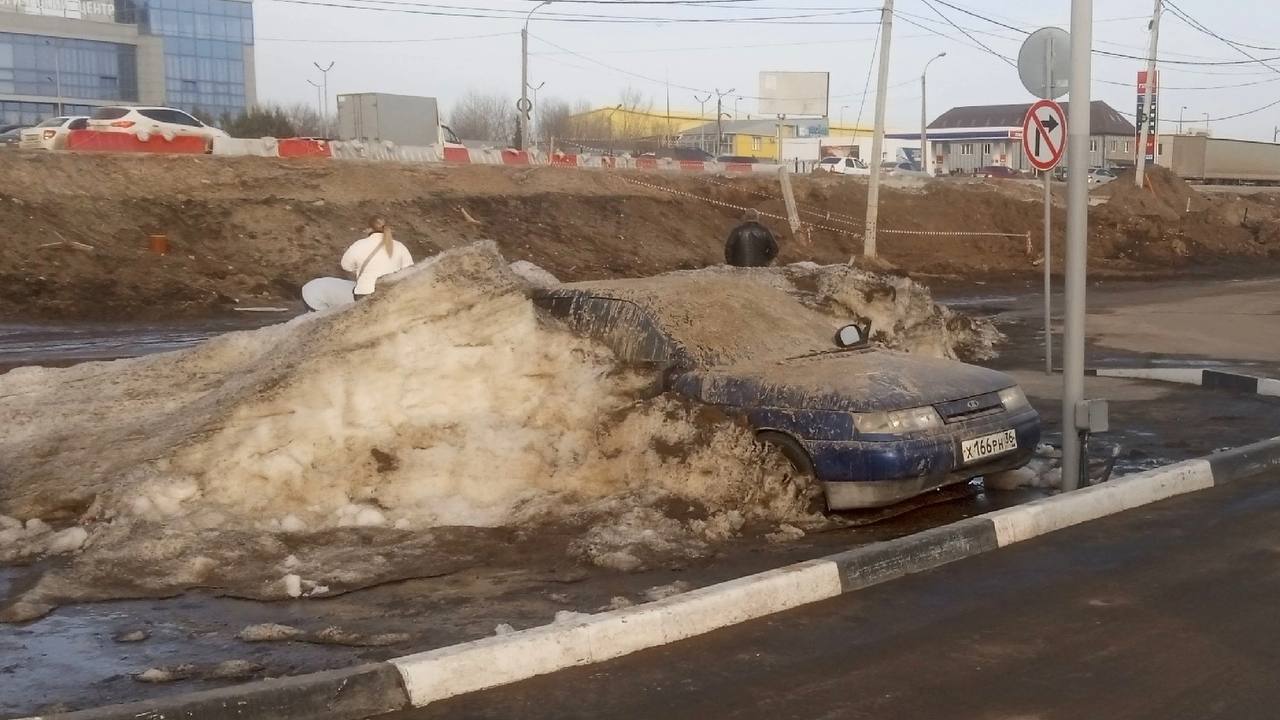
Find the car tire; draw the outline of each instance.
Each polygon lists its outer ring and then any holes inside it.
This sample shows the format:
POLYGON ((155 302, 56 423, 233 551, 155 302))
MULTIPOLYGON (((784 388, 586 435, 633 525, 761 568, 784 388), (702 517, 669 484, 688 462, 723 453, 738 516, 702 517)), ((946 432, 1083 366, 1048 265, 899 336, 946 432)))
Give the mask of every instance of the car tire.
POLYGON ((780 454, 792 468, 792 474, 786 479, 793 487, 798 497, 804 501, 805 512, 816 513, 827 513, 826 495, 822 483, 818 481, 812 460, 807 451, 794 437, 778 431, 761 431, 756 436, 757 442, 766 447, 769 451, 780 454))

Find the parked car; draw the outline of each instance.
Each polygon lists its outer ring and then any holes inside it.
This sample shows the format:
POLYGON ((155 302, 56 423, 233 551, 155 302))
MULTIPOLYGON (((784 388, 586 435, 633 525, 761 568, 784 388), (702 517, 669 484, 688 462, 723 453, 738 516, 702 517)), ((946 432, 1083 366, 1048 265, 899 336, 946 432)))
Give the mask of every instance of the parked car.
POLYGON ((1022 175, 1017 171, 1009 167, 1001 165, 989 165, 981 168, 975 172, 975 176, 984 178, 1007 179, 1018 178, 1022 175))
POLYGON ((59 116, 47 120, 33 127, 22 131, 21 135, 20 148, 28 150, 59 150, 65 147, 68 134, 72 130, 86 130, 88 118, 84 116, 59 116))
POLYGON ((0 148, 17 149, 21 140, 21 133, 26 127, 18 126, 0 133, 0 148))
POLYGON ((170 140, 183 136, 197 136, 209 141, 216 137, 228 137, 227 133, 219 129, 205 124, 188 113, 173 108, 109 106, 97 109, 88 121, 88 129, 104 132, 132 133, 144 142, 155 136, 170 140))
POLYGON ((816 170, 830 173, 865 176, 870 174, 870 169, 866 162, 858 158, 846 157, 825 157, 816 165, 816 170))
POLYGON ((743 156, 723 155, 715 158, 716 162, 724 164, 759 164, 763 163, 772 164, 776 163, 773 159, 750 156, 743 156))
POLYGON ((902 161, 884 161, 881 165, 882 173, 890 176, 901 177, 915 177, 928 178, 932 177, 929 173, 923 170, 917 163, 902 161))
POLYGON ((640 154, 636 157, 659 158, 680 161, 707 162, 716 160, 714 156, 707 152, 697 148, 675 147, 662 147, 640 154))
POLYGON ((792 481, 833 510, 887 506, 936 488, 1024 465, 1033 453, 1041 435, 1040 418, 1014 380, 1003 373, 955 361, 885 350, 868 341, 872 329, 811 308, 783 290, 765 282, 708 283, 701 273, 567 284, 534 293, 535 305, 576 332, 603 342, 623 361, 654 373, 656 387, 743 417, 763 444, 783 457, 792 467, 792 481))
POLYGON ((1089 185, 1094 186, 1101 186, 1109 183, 1115 180, 1119 176, 1116 172, 1112 170, 1104 168, 1090 168, 1089 172, 1088 181, 1089 185))

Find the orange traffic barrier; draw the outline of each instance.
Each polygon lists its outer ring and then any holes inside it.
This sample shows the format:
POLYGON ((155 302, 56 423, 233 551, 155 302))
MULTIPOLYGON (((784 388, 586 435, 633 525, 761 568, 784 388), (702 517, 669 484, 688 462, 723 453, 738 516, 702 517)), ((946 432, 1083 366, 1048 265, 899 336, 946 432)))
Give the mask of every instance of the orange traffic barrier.
POLYGON ((68 133, 66 146, 67 150, 86 152, 128 152, 178 154, 203 154, 207 152, 207 142, 203 137, 187 136, 176 136, 170 141, 158 135, 153 135, 144 142, 132 133, 120 132, 105 132, 93 130, 73 130, 68 133))
POLYGON ((279 158, 314 157, 328 158, 332 157, 332 152, 328 142, 322 139, 300 138, 287 138, 278 140, 277 150, 279 158))

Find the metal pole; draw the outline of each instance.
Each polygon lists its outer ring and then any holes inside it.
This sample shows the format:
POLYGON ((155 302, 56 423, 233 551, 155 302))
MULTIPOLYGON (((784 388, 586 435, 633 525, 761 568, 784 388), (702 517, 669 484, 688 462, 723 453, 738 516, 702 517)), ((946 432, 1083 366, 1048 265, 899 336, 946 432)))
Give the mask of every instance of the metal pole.
POLYGON ((926 108, 927 94, 926 76, 929 66, 936 60, 945 57, 946 53, 942 52, 927 62, 922 72, 921 79, 921 128, 920 147, 921 153, 920 157, 921 171, 930 172, 931 163, 928 159, 927 128, 927 112, 926 108))
MULTIPOLYGON (((1044 197, 1044 249, 1043 258, 1045 365, 1047 375, 1053 375, 1052 300, 1052 289, 1051 270, 1052 262, 1051 239, 1051 210, 1052 204, 1051 171, 1043 171, 1044 197)), ((1046 95, 1053 96, 1054 81, 1053 72, 1054 63, 1053 42, 1045 43, 1046 49, 1046 95)))
POLYGON ((1153 124, 1152 111, 1152 97, 1154 88, 1156 84, 1156 61, 1159 32, 1159 26, 1163 5, 1163 0, 1155 0, 1150 32, 1150 43, 1143 105, 1144 111, 1139 130, 1139 144, 1136 161, 1135 183, 1139 188, 1143 187, 1146 161, 1146 149, 1151 128, 1153 124))
POLYGON ((700 103, 699 144, 699 149, 705 152, 705 103, 712 97, 708 95, 704 98, 699 98, 695 93, 694 100, 700 103))
POLYGON ((877 253, 876 244, 876 233, 878 210, 878 201, 885 126, 886 102, 894 0, 885 0, 881 20, 881 32, 882 38, 879 59, 875 123, 872 147, 871 170, 869 182, 863 254, 867 257, 875 257, 877 253))
POLYGON ((307 82, 317 89, 317 112, 321 114, 321 120, 323 123, 322 90, 322 85, 307 78, 307 82))
POLYGON ((521 99, 516 118, 516 141, 517 149, 523 151, 528 147, 526 138, 529 115, 526 109, 529 105, 528 94, 528 26, 535 11, 546 5, 551 3, 551 0, 544 0, 529 11, 521 31, 521 99))
POLYGON ((60 63, 61 47, 60 42, 54 42, 55 70, 55 81, 57 97, 57 115, 62 117, 64 108, 63 91, 62 92, 60 63))
POLYGON ((1092 0, 1071 0, 1071 92, 1068 121, 1068 192, 1065 285, 1065 307, 1063 361, 1064 385, 1062 403, 1063 465, 1063 491, 1075 490, 1079 485, 1082 467, 1082 444, 1075 417, 1076 409, 1084 399, 1084 356, 1088 221, 1088 184, 1091 90, 1092 0))
POLYGON ((1185 106, 1181 106, 1180 113, 1178 123, 1178 135, 1183 135, 1183 122, 1185 111, 1188 108, 1185 106))

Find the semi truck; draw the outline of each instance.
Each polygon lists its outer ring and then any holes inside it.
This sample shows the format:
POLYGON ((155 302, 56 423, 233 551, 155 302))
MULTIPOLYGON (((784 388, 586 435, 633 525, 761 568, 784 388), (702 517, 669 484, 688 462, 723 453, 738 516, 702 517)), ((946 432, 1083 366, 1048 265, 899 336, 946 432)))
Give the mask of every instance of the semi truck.
POLYGON ((1157 163, 1169 168, 1177 175, 1191 183, 1206 184, 1280 185, 1280 144, 1256 141, 1215 138, 1202 134, 1160 136, 1157 152, 1157 163))
POLYGON ((389 142, 405 146, 452 145, 461 146, 461 142, 449 127, 440 123, 437 98, 383 93, 353 93, 337 95, 338 128, 339 139, 375 143, 389 142))

